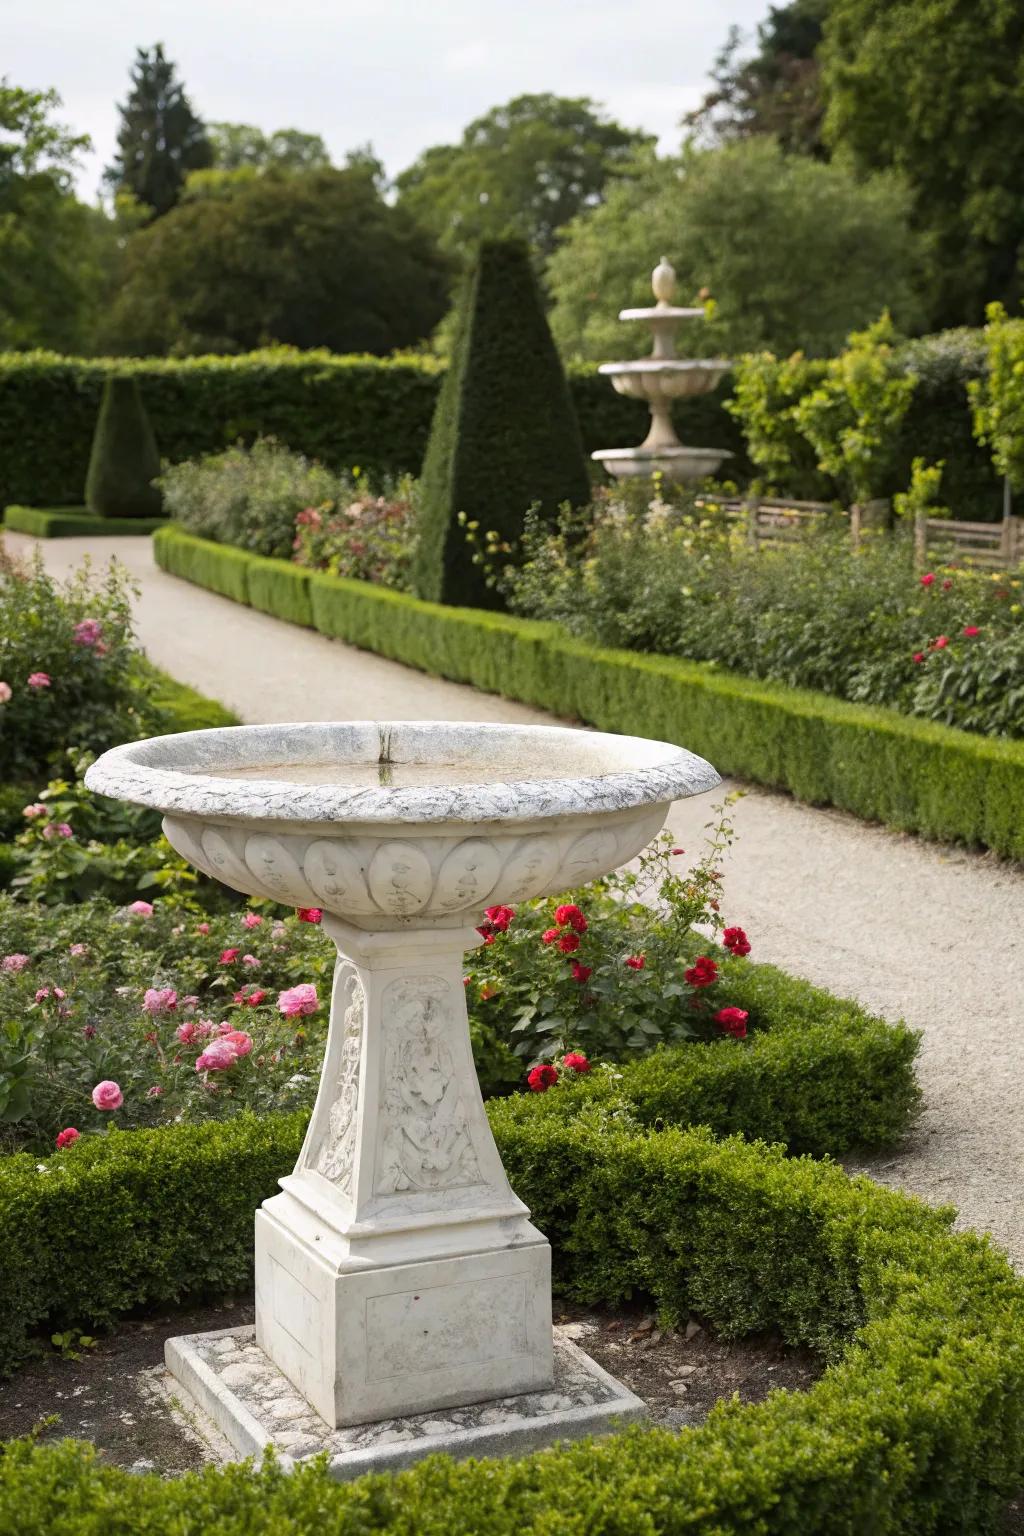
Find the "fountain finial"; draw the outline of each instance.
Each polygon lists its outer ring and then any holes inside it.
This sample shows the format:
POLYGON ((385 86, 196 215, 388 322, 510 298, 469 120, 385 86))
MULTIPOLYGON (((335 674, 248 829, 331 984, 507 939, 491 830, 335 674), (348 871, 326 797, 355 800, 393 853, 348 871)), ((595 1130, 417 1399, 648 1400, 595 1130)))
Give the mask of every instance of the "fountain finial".
POLYGON ((654 296, 660 303, 671 304, 676 292, 676 274, 667 257, 662 256, 660 261, 653 271, 651 279, 654 296))

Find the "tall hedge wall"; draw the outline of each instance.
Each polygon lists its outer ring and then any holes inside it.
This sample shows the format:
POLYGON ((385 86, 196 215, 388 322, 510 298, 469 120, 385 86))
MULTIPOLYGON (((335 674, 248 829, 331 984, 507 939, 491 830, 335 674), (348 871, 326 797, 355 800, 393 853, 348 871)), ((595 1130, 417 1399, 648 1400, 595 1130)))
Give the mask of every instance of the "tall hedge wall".
MULTIPOLYGON (((267 434, 336 468, 359 466, 374 472, 419 471, 444 370, 434 359, 416 356, 387 359, 281 349, 243 355, 176 359, 73 359, 42 352, 0 354, 0 507, 13 502, 36 507, 80 504, 104 381, 112 370, 137 374, 162 455, 172 463, 220 449, 238 440, 267 434)), ((570 387, 586 450, 640 442, 646 430, 647 413, 642 403, 619 396, 591 368, 570 370, 570 387)), ((742 434, 720 406, 728 391, 680 405, 677 420, 684 437, 695 444, 726 447, 738 454, 739 474, 744 466, 742 434)))

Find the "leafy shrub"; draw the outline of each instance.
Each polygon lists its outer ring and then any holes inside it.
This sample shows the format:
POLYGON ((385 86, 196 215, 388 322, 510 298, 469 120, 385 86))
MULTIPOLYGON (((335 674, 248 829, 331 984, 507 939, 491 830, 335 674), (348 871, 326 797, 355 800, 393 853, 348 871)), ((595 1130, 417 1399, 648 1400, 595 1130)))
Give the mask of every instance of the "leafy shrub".
POLYGON ((181 526, 203 537, 268 556, 291 556, 297 515, 307 508, 330 500, 337 491, 337 478, 332 472, 270 439, 258 439, 250 449, 239 445, 208 457, 180 463, 166 470, 160 481, 166 510, 181 526))
POLYGON ((985 373, 968 384, 968 392, 973 410, 977 439, 989 447, 998 473, 1008 476, 1017 491, 1024 487, 1024 322, 1021 318, 1009 319, 1003 306, 997 303, 989 306, 984 334, 988 366, 985 373))
POLYGON ((144 518, 158 516, 162 509, 160 492, 154 483, 160 471, 160 460, 154 435, 142 401, 137 378, 132 375, 114 375, 106 381, 85 483, 85 500, 90 511, 100 517, 123 518, 144 518))
MULTIPOLYGON (((1019 1346, 1024 1290, 1003 1257, 974 1235, 948 1233, 948 1214, 825 1166, 734 1140, 716 1144, 704 1131, 638 1136, 606 1114, 518 1117, 512 1103, 490 1106, 493 1129, 514 1187, 552 1241, 555 1285, 559 1293, 610 1305, 635 1292, 650 1294, 667 1324, 697 1311, 728 1338, 774 1325, 788 1341, 819 1348, 832 1363, 808 1393, 775 1392, 757 1406, 721 1402, 700 1429, 641 1430, 523 1458, 454 1464, 437 1457, 402 1475, 332 1485, 322 1461, 286 1474, 274 1465, 207 1469, 175 1479, 140 1477, 102 1465, 88 1446, 13 1442, 0 1458, 0 1499, 23 1536, 126 1536, 134 1531, 223 1527, 241 1531, 486 1531, 493 1536, 560 1530, 709 1536, 757 1529, 764 1536, 899 1536, 903 1532, 989 1531, 1024 1471, 1024 1369, 1019 1346)), ((9 1261, 0 1277, 0 1359, 9 1364, 25 1347, 25 1330, 46 1319, 105 1322, 131 1307, 242 1283, 251 1270, 251 1210, 289 1166, 303 1135, 299 1117, 241 1118, 227 1124, 93 1139, 40 1166, 25 1156, 0 1166, 0 1242, 9 1261)))
POLYGON ((458 605, 494 606, 494 595, 474 563, 459 523, 460 514, 472 526, 482 522, 511 544, 517 541, 527 510, 535 504, 550 517, 564 500, 578 507, 589 498, 589 479, 577 422, 562 367, 551 336, 528 249, 521 241, 484 241, 463 295, 452 359, 440 393, 422 471, 419 534, 414 572, 414 587, 421 597, 458 605))
POLYGON ((360 489, 358 472, 356 489, 347 496, 299 511, 296 520, 293 560, 301 566, 345 577, 376 582, 396 591, 411 591, 411 572, 416 546, 416 526, 413 482, 406 476, 387 494, 375 495, 368 489, 360 489))

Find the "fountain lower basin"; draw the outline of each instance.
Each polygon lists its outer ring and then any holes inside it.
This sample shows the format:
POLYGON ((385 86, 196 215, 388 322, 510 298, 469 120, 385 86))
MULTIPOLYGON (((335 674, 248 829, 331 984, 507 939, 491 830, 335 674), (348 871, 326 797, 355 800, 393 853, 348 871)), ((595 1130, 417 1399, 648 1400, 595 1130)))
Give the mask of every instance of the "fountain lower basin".
MULTIPOLYGON (((243 726, 150 739, 107 751, 86 773, 88 788, 162 810, 167 838, 195 866, 245 894, 323 910, 323 928, 337 946, 329 1033, 317 1099, 296 1168, 256 1214, 256 1347, 275 1380, 290 1382, 323 1423, 325 1431, 523 1394, 550 1393, 553 1377, 549 1246, 508 1183, 486 1117, 471 1053, 463 978, 465 952, 479 944, 482 908, 566 890, 627 862, 659 831, 671 801, 713 788, 719 777, 706 761, 668 743, 560 728, 409 722, 243 726)), ((245 1455, 254 1445, 252 1408, 196 1362, 202 1340, 170 1341, 167 1361, 245 1455)), ((598 1427, 595 1419, 549 1412, 549 1438, 598 1427)))

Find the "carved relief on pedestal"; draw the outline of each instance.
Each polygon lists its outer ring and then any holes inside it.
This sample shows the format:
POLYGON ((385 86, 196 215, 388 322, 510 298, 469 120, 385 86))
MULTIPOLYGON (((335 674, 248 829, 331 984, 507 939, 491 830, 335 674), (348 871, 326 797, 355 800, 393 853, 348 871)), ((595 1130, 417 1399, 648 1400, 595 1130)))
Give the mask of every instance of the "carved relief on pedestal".
POLYGON ((478 1184, 481 1176, 452 1055, 446 1037, 454 1024, 456 1002, 447 979, 426 975, 400 978, 390 982, 382 997, 383 1044, 380 1117, 376 1151, 374 1195, 440 1190, 478 1184))
POLYGON ((315 897, 305 881, 300 866, 291 852, 280 839, 267 835, 248 837, 245 847, 245 861, 253 876, 263 890, 284 903, 299 906, 313 905, 315 897))
POLYGON ((343 913, 370 914, 380 910, 369 894, 360 860, 352 850, 339 840, 317 839, 307 848, 303 861, 303 870, 306 878, 318 898, 328 910, 343 913))
POLYGON ((347 981, 348 1003, 343 1016, 343 1034, 333 1098, 329 1112, 328 1123, 314 1152, 312 1163, 313 1168, 334 1184, 344 1194, 352 1200, 357 1130, 357 1118, 362 1032, 365 1007, 364 993, 354 971, 350 969, 347 981))
POLYGON ((431 896, 433 879, 429 861, 423 851, 410 843, 390 841, 380 845, 372 857, 368 872, 368 883, 371 894, 382 910, 395 917, 412 915, 425 907, 431 896))
POLYGON ((519 843, 506 865, 501 883, 500 896, 504 902, 517 902, 542 893, 554 878, 559 866, 559 845, 554 838, 537 835, 527 838, 519 843))
POLYGON ((431 901, 431 908, 449 913, 482 905, 493 888, 500 872, 502 861, 493 843, 483 838, 471 838, 459 843, 448 854, 441 865, 431 901))

